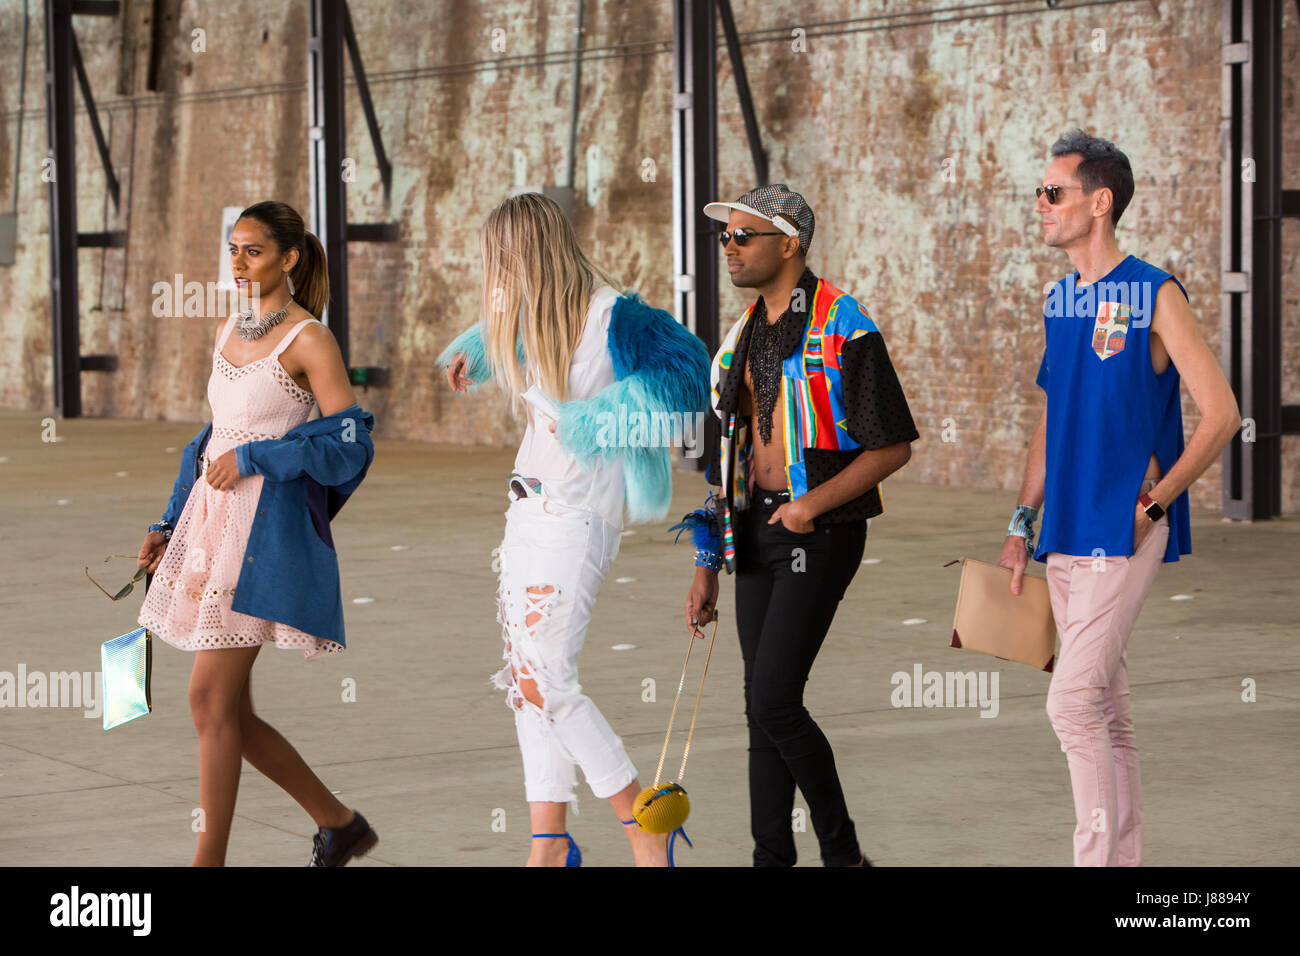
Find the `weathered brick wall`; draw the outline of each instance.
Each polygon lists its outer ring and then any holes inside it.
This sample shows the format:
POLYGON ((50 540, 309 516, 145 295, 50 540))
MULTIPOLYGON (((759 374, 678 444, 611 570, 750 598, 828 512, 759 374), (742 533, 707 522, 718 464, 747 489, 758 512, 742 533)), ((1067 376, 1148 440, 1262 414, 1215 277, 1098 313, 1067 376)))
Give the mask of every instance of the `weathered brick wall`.
MULTIPOLYGON (((1115 140, 1135 162, 1138 192, 1118 231, 1123 248, 1173 271, 1186 283, 1208 341, 1219 347, 1219 0, 1132 2, 934 22, 882 18, 944 6, 927 0, 867 4, 826 0, 736 0, 734 5, 772 178, 804 192, 819 215, 811 266, 867 304, 884 333, 924 434, 906 474, 913 480, 1016 488, 1042 397, 1032 383, 1041 351, 1041 289, 1071 268, 1065 256, 1040 244, 1032 194, 1055 136, 1077 124, 1115 140)), ((390 366, 394 385, 360 395, 385 437, 510 444, 519 431, 492 396, 452 396, 430 372, 430 359, 475 316, 481 278, 476 229, 515 180, 516 152, 526 162, 528 183, 560 181, 564 171, 571 64, 537 57, 572 47, 573 8, 538 0, 393 4, 353 0, 352 11, 394 175, 391 202, 384 203, 356 90, 349 86, 347 154, 356 160, 356 181, 349 186, 349 220, 399 222, 400 244, 354 244, 350 250, 352 363, 390 366)), ((123 209, 105 214, 104 185, 85 116, 78 116, 78 208, 83 230, 130 224, 129 249, 80 252, 83 352, 118 352, 120 372, 82 375, 86 414, 203 420, 213 320, 153 318, 151 286, 178 273, 203 282, 216 277, 221 207, 275 198, 307 210, 306 5, 170 1, 162 63, 163 93, 144 91, 148 2, 129 6, 136 47, 124 62, 117 22, 78 17, 76 28, 123 183, 123 209), (206 30, 206 53, 190 49, 195 28, 206 30)), ((671 303, 671 6, 604 1, 588 3, 578 140, 576 227, 588 254, 658 305, 671 303), (599 168, 588 167, 590 146, 599 148, 599 168)), ((45 151, 43 25, 34 5, 21 153, 19 262, 0 271, 1 407, 50 407, 48 218, 39 162, 45 151)), ((7 200, 12 172, 20 3, 0 0, 0 196, 7 200)), ((752 168, 725 50, 720 50, 720 192, 730 199, 751 186, 752 168)), ((1219 506, 1217 464, 1193 492, 1198 506, 1219 506)), ((1288 6, 1288 102, 1293 104, 1298 27, 1288 6)), ((1288 444, 1288 509, 1297 507, 1297 446, 1288 444)), ((729 287, 723 294, 724 329, 748 301, 729 287)), ((1295 344, 1287 354, 1289 401, 1295 401, 1295 344)), ((1298 292, 1287 284, 1288 322, 1295 322, 1298 292)), ((1195 406, 1184 399, 1188 435, 1197 422, 1195 406)))

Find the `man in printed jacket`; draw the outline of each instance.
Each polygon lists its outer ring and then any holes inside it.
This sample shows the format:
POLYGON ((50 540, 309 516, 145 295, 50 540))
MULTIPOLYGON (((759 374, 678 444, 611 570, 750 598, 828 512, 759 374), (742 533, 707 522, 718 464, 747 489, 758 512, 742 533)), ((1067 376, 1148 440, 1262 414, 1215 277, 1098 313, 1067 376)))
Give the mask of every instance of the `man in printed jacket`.
POLYGON ((866 865, 846 804, 829 743, 803 704, 804 686, 837 608, 863 557, 868 519, 883 513, 879 483, 910 460, 910 443, 919 436, 880 333, 862 305, 817 276, 805 265, 816 221, 804 198, 782 184, 758 187, 731 203, 709 203, 705 214, 728 224, 720 235, 732 284, 757 291, 758 297, 726 337, 712 367, 712 404, 721 424, 721 443, 708 477, 722 488, 704 522, 712 526, 712 544, 697 534, 696 574, 685 608, 689 628, 714 620, 720 568, 736 574, 736 620, 744 661, 754 864, 785 867, 797 861, 790 819, 796 786, 805 794, 825 865, 866 865))

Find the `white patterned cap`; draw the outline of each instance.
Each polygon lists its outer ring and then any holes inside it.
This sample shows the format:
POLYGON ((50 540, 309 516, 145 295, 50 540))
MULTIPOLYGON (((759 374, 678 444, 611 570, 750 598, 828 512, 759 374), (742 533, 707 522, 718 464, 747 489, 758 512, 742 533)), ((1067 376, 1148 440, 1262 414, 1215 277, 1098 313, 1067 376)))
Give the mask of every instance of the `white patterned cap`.
POLYGON ((704 212, 708 217, 724 222, 728 221, 730 210, 737 210, 757 216, 770 222, 785 234, 798 237, 804 255, 808 254, 815 229, 815 217, 803 196, 790 190, 785 183, 761 186, 749 191, 734 202, 711 202, 704 207, 704 212), (798 226, 793 226, 779 215, 790 216, 798 226))

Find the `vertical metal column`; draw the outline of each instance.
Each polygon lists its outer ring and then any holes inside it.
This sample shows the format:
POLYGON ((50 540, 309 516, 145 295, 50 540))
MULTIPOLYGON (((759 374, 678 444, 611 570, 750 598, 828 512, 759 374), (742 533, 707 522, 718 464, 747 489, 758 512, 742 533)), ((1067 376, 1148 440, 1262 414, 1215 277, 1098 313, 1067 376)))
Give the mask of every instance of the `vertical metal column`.
POLYGON ((79 417, 81 413, 79 316, 78 310, 77 235, 75 188, 74 89, 72 42, 72 0, 47 0, 45 15, 46 37, 46 90, 48 139, 54 165, 47 173, 49 202, 51 267, 53 387, 55 415, 59 417, 79 417))
POLYGON ((349 338, 348 323, 346 189, 342 175, 343 141, 345 130, 344 73, 343 47, 344 41, 343 0, 311 0, 309 51, 309 130, 311 161, 312 228, 321 242, 326 254, 330 288, 330 300, 323 317, 338 342, 345 366, 349 363, 349 338))
POLYGON ((1277 516, 1281 510, 1281 216, 1281 0, 1224 0, 1222 76, 1222 182, 1223 204, 1221 321, 1224 365, 1244 418, 1253 421, 1254 441, 1233 440, 1223 453, 1223 514, 1239 521, 1277 516))
MULTIPOLYGON (((715 232, 702 207, 717 197, 716 47, 715 0, 674 0, 673 40, 674 86, 673 166, 675 310, 678 319, 701 339, 712 357, 720 344, 719 321, 718 255, 712 240, 715 232)), ((714 414, 705 415, 704 448, 716 448, 718 428, 714 414)), ((695 467, 703 467, 708 456, 695 460, 695 467)))
POLYGON ((116 371, 117 355, 82 355, 79 329, 78 248, 124 248, 127 240, 124 230, 89 233, 78 233, 76 212, 75 83, 80 85, 110 197, 117 208, 120 199, 119 185, 102 131, 90 84, 80 57, 73 28, 72 15, 118 16, 121 11, 117 0, 48 0, 45 11, 47 128, 49 157, 54 163, 44 171, 49 187, 51 273, 53 392, 54 415, 67 419, 82 416, 80 371, 116 371))
POLYGON ((718 275, 717 252, 710 241, 714 231, 709 220, 703 213, 703 206, 717 196, 716 49, 714 0, 674 0, 674 75, 675 79, 673 147, 674 151, 674 265, 676 276, 677 312, 678 318, 702 340, 712 353, 718 347, 718 275))

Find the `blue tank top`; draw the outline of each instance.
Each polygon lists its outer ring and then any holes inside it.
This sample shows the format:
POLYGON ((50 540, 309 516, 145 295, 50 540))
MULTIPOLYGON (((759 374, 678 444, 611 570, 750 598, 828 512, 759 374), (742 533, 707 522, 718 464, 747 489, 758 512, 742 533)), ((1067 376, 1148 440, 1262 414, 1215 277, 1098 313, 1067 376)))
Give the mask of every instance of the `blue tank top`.
MULTIPOLYGON (((1149 337, 1158 289, 1171 277, 1186 298, 1186 290, 1171 274, 1130 255, 1104 277, 1091 285, 1079 285, 1077 272, 1058 281, 1049 292, 1045 306, 1046 345, 1036 383, 1047 393, 1046 476, 1043 517, 1035 558, 1043 562, 1051 551, 1074 556, 1132 556, 1135 507, 1152 454, 1166 474, 1184 450, 1179 374, 1173 363, 1158 376, 1152 366, 1149 337)), ((1167 509, 1170 533, 1163 561, 1172 562, 1191 551, 1188 493, 1161 504, 1167 509)))

